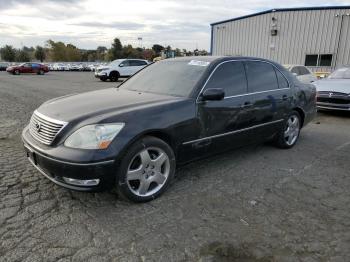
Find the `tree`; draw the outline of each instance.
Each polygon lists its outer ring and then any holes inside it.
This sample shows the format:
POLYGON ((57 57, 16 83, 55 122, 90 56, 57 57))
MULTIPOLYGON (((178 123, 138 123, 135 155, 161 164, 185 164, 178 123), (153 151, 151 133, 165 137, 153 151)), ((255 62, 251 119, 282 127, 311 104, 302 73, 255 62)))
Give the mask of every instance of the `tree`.
POLYGON ((158 44, 154 44, 152 47, 152 49, 156 54, 157 55, 159 56, 160 52, 165 49, 164 48, 164 47, 158 44))
POLYGON ((112 46, 110 50, 109 51, 109 56, 110 60, 114 60, 120 58, 122 58, 122 54, 123 48, 121 43, 119 39, 117 38, 115 38, 112 44, 112 46))
POLYGON ((99 53, 102 54, 106 53, 107 49, 105 46, 98 46, 96 50, 98 54, 99 53))
POLYGON ((62 42, 55 42, 51 40, 48 40, 47 43, 48 46, 50 51, 51 59, 54 61, 66 61, 66 47, 64 43, 62 42))
POLYGON ((35 50, 34 55, 37 60, 41 60, 39 61, 42 62, 44 61, 46 57, 46 53, 44 48, 40 46, 37 46, 35 50))
POLYGON ((16 51, 13 47, 9 45, 4 45, 6 46, 0 49, 1 58, 6 61, 11 62, 15 61, 16 55, 16 51))
POLYGON ((16 54, 16 59, 14 59, 18 62, 29 62, 31 59, 29 53, 24 49, 19 50, 16 54))

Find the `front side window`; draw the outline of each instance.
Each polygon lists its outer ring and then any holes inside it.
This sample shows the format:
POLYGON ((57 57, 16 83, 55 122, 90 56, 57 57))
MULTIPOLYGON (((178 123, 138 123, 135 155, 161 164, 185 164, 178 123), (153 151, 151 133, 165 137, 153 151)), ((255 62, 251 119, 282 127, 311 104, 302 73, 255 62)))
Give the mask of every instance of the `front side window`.
POLYGON ((300 75, 299 67, 293 67, 291 70, 291 72, 297 75, 297 76, 300 75))
POLYGON ((120 67, 123 67, 130 66, 130 64, 129 60, 127 60, 123 61, 120 65, 120 67))
POLYGON ((260 92, 278 89, 278 85, 276 75, 274 68, 271 64, 265 62, 255 61, 246 61, 245 64, 248 83, 248 88, 249 92, 260 92))
POLYGON ((213 74, 210 78, 206 86, 206 89, 213 88, 219 88, 223 89, 225 93, 225 97, 244 94, 247 93, 247 83, 245 73, 244 66, 242 62, 237 61, 235 62, 226 62, 222 64, 215 70, 213 74))

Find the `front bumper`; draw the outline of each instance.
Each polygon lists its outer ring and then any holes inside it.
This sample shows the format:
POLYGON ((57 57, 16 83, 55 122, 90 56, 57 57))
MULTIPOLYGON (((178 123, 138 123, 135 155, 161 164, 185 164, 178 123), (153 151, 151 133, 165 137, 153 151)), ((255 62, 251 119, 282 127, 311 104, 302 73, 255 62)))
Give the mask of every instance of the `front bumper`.
POLYGON ((72 190, 85 191, 100 191, 111 188, 115 185, 116 177, 116 170, 115 161, 111 160, 89 163, 81 163, 73 162, 56 158, 38 150, 36 146, 32 145, 24 133, 22 137, 27 158, 32 165, 42 174, 47 178, 56 184, 72 190))
POLYGON ((108 77, 107 72, 101 71, 103 72, 95 72, 95 77, 98 78, 107 78, 108 77))
POLYGON ((331 103, 317 102, 317 109, 324 110, 333 110, 346 111, 350 111, 350 104, 341 104, 331 103))

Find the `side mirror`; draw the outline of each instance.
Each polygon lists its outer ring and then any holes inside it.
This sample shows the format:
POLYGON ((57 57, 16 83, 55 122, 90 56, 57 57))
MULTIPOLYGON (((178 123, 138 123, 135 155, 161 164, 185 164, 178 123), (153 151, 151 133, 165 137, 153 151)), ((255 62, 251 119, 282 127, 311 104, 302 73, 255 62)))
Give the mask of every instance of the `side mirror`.
POLYGON ((202 97, 201 95, 203 101, 215 101, 222 100, 224 98, 225 94, 224 90, 220 88, 210 88, 212 89, 207 89, 202 93, 202 97))
POLYGON ((119 67, 124 67, 124 64, 120 64, 119 67))
POLYGON ((298 76, 298 74, 296 73, 291 73, 295 76, 298 76))

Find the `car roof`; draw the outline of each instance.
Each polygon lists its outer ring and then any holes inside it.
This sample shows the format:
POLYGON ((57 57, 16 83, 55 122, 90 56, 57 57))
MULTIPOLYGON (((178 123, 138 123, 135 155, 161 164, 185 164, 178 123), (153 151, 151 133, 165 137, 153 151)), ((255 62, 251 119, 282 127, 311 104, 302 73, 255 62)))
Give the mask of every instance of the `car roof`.
POLYGON ((234 60, 255 60, 266 61, 275 65, 280 65, 274 61, 262 58, 257 57, 239 56, 187 56, 185 57, 179 57, 162 60, 159 62, 166 61, 188 61, 188 62, 193 60, 200 61, 208 62, 211 64, 217 64, 225 61, 234 60))

